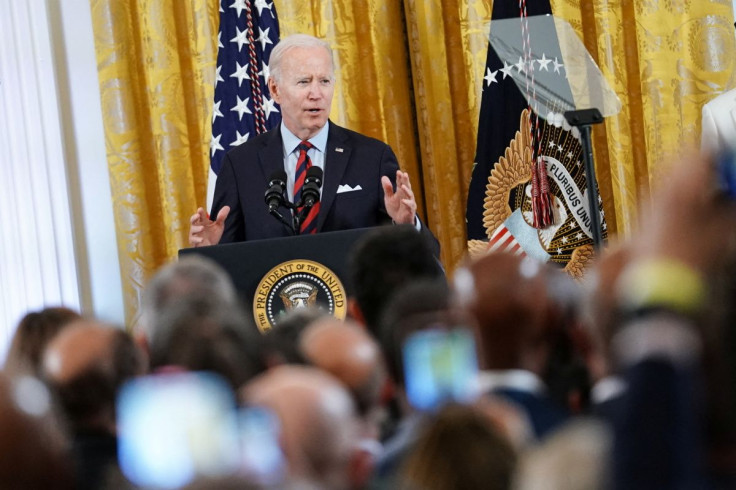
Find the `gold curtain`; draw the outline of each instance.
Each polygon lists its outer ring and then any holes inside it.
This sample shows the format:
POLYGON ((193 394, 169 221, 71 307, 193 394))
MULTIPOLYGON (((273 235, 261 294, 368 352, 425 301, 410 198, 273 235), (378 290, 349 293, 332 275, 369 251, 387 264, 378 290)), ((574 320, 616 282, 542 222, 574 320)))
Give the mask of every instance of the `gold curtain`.
MULTIPOLYGON (((441 242, 445 266, 451 271, 466 252, 464 213, 473 159, 492 0, 275 0, 282 36, 297 32, 311 33, 327 40, 335 49, 338 81, 331 117, 337 123, 388 142, 393 147, 404 170, 410 173, 421 214, 441 242)), ((178 249, 186 245, 189 215, 205 201, 218 17, 218 0, 91 0, 107 147, 128 323, 135 323, 143 285, 157 267, 174 258, 178 249)), ((734 84, 734 31, 730 0, 704 2, 673 0, 665 3, 605 0, 551 0, 554 14, 571 22, 623 102, 624 111, 593 130, 597 172, 611 233, 627 234, 636 223, 636 211, 667 166, 668 159, 686 143, 697 144, 700 130, 699 110, 703 103, 734 84)))
POLYGON ((178 250, 187 244, 188 218, 205 198, 209 165, 208 147, 217 40, 217 4, 206 0, 163 0, 145 1, 91 0, 91 4, 109 171, 111 179, 115 221, 127 324, 137 323, 142 288, 154 270, 175 257, 178 250))
POLYGON ((593 129, 596 172, 609 226, 619 235, 626 236, 636 227, 638 208, 647 202, 651 188, 667 180, 665 170, 685 146, 699 146, 702 104, 734 85, 736 56, 733 13, 731 0, 715 0, 707 2, 692 0, 674 0, 666 2, 654 2, 630 0, 551 0, 552 10, 556 16, 566 19, 574 27, 621 100, 623 109, 617 116, 607 118, 603 127, 593 129))

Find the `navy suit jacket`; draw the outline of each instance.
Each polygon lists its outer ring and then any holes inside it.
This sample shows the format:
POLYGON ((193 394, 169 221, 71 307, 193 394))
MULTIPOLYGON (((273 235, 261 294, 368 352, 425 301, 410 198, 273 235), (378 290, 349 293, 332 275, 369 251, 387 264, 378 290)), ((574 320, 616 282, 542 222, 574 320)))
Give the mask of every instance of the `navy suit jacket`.
MULTIPOLYGON (((382 176, 387 175, 395 185, 396 172, 399 168, 396 157, 389 145, 378 140, 338 126, 330 121, 325 156, 325 166, 320 208, 317 223, 317 232, 323 232, 368 227, 391 222, 384 205, 384 194, 380 181, 382 176), (339 185, 348 185, 356 191, 337 193, 339 185)), ((268 212, 264 197, 269 177, 277 170, 283 170, 284 160, 283 144, 280 130, 275 129, 254 138, 227 153, 217 179, 211 214, 212 219, 225 204, 231 207, 220 243, 290 236, 292 232, 268 212)), ((422 232, 428 237, 438 257, 439 245, 436 239, 423 224, 422 232)), ((291 211, 283 206, 278 210, 285 218, 290 219, 291 211)))
POLYGON ((546 396, 537 394, 514 388, 503 387, 491 390, 491 394, 512 402, 519 406, 528 417, 536 438, 540 440, 564 424, 569 418, 569 414, 546 396))
POLYGON ((699 384, 700 378, 695 366, 675 366, 668 361, 652 357, 636 363, 625 370, 623 376, 628 388, 612 421, 614 432, 614 442, 612 464, 614 483, 613 488, 630 490, 647 489, 705 489, 702 466, 705 459, 702 437, 699 384))

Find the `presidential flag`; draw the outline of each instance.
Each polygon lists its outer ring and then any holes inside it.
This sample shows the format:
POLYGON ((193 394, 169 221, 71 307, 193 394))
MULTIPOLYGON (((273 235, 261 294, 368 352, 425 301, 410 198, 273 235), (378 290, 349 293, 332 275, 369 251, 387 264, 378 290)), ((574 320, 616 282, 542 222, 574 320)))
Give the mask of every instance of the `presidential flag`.
POLYGON ((579 131, 567 124, 562 115, 568 100, 572 100, 564 61, 556 35, 554 18, 535 17, 552 13, 549 0, 527 0, 518 2, 494 2, 490 32, 492 41, 498 41, 498 31, 504 31, 504 39, 494 44, 508 48, 500 54, 489 44, 484 76, 475 161, 469 190, 466 215, 469 253, 474 256, 501 250, 559 264, 575 277, 580 277, 593 255, 592 235, 588 210, 584 165, 579 131), (562 87, 559 106, 536 103, 549 86, 562 87), (494 32, 494 22, 502 19, 517 19, 498 22, 494 32), (518 58, 510 59, 509 52, 514 52, 518 58))
POLYGON ((210 145, 210 173, 208 185, 207 209, 211 208, 216 177, 219 172, 225 152, 245 142, 250 138, 276 127, 282 121, 278 106, 271 98, 267 84, 269 73, 269 60, 272 49, 279 40, 279 27, 275 5, 265 0, 220 0, 220 22, 218 36, 218 53, 212 117, 212 133, 210 145))

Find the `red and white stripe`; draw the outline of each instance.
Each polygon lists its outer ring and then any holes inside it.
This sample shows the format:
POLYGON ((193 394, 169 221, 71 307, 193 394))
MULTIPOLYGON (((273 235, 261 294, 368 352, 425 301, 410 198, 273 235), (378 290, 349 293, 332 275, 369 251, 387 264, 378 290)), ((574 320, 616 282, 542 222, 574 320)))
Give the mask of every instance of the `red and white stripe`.
POLYGON ((497 252, 501 252, 512 253, 521 256, 526 256, 526 254, 519 243, 505 225, 502 224, 495 230, 490 239, 488 244, 487 251, 488 253, 497 252))

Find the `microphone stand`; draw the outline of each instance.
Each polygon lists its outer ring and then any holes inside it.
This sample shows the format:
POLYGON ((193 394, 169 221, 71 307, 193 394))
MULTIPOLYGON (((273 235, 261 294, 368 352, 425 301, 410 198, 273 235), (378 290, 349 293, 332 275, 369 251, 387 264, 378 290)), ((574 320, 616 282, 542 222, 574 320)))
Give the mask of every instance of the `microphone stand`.
MULTIPOLYGON (((294 215, 292 222, 290 222, 276 209, 269 209, 269 213, 277 219, 283 224, 291 231, 292 235, 296 235, 299 228, 296 213, 294 215)), ((283 199, 282 204, 291 210, 295 210, 296 206, 292 203, 286 199, 283 199)))
POLYGON ((322 182, 322 170, 316 166, 308 170, 304 185, 304 191, 309 193, 309 197, 302 196, 298 203, 292 203, 285 194, 285 174, 280 176, 278 172, 273 175, 265 196, 266 202, 269 209, 269 213, 278 220, 291 231, 292 235, 298 235, 302 223, 307 216, 312 207, 319 201, 320 196, 319 192, 322 182), (292 220, 290 222, 277 210, 282 205, 292 211, 292 220))
POLYGON ((293 216, 291 222, 284 217, 278 210, 278 208, 270 209, 269 207, 269 213, 288 228, 291 231, 292 235, 298 235, 301 223, 302 223, 315 203, 307 204, 303 204, 299 212, 299 205, 291 202, 284 196, 280 203, 282 205, 293 211, 293 216))
MULTIPOLYGON (((300 212, 294 214, 294 224, 296 230, 300 230, 303 220, 308 216, 309 212, 315 203, 310 204, 304 204, 300 212)), ((295 208, 298 209, 297 205, 295 208)))

